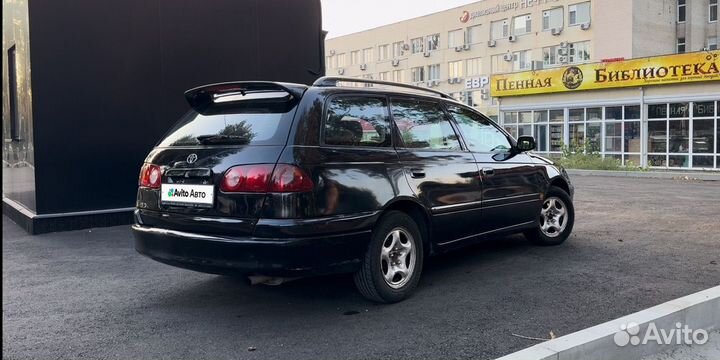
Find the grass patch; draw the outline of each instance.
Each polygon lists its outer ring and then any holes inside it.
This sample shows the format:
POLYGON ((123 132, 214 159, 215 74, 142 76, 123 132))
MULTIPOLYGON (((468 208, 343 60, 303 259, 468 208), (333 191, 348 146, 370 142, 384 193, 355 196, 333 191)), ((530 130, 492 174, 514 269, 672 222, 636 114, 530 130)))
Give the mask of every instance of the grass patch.
POLYGON ((566 169, 598 170, 621 171, 647 171, 647 168, 643 168, 630 162, 623 166, 620 160, 609 157, 603 158, 595 146, 583 144, 575 144, 570 146, 564 145, 562 149, 562 157, 556 161, 566 169))

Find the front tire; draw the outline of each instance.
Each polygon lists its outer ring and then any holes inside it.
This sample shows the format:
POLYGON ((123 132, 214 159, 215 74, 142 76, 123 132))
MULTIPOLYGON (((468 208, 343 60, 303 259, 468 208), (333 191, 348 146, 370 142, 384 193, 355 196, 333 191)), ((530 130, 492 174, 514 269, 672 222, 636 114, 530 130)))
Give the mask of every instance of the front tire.
POLYGON ((418 284, 422 269, 424 257, 422 235, 416 222, 408 214, 398 211, 390 211, 379 220, 372 233, 372 238, 364 257, 361 269, 355 273, 354 280, 359 292, 366 298, 373 301, 384 303, 392 303, 401 301, 408 297, 418 284))
POLYGON ((538 245, 547 246, 552 246, 562 244, 569 236, 574 225, 574 208, 571 197, 563 189, 556 187, 551 187, 545 196, 535 228, 524 232, 525 237, 531 242, 538 245))

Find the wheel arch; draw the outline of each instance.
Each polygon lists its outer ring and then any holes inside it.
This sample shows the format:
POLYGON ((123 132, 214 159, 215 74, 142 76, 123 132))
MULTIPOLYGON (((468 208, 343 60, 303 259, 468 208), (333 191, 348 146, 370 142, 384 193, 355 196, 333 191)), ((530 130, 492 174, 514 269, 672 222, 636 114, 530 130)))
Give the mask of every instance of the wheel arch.
POLYGON ((548 187, 548 191, 550 187, 557 187, 563 190, 570 195, 570 188, 568 183, 566 180, 559 176, 556 177, 552 179, 551 179, 548 187))
POLYGON ((432 224, 430 215, 424 206, 415 199, 402 197, 394 200, 390 202, 384 207, 380 217, 390 211, 400 211, 409 215, 418 225, 422 234, 424 251, 426 254, 430 254, 434 253, 434 249, 430 240, 432 235, 432 224))

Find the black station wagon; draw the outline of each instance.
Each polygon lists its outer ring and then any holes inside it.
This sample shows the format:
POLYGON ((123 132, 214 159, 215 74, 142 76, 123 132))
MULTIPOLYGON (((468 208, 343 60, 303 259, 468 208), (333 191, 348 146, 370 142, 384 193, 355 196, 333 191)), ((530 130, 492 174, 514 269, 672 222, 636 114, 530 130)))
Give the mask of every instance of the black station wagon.
POLYGON ((352 78, 323 77, 310 86, 275 82, 235 82, 202 86, 185 92, 192 110, 184 116, 146 158, 141 170, 133 230, 137 252, 163 263, 208 273, 248 276, 254 282, 275 284, 291 278, 341 272, 353 273, 358 290, 369 299, 380 302, 397 302, 407 297, 419 283, 424 258, 492 236, 522 232, 533 244, 558 245, 568 238, 574 224, 573 187, 564 169, 530 152, 536 146, 533 137, 521 136, 517 141, 489 118, 440 92, 403 84, 352 78))

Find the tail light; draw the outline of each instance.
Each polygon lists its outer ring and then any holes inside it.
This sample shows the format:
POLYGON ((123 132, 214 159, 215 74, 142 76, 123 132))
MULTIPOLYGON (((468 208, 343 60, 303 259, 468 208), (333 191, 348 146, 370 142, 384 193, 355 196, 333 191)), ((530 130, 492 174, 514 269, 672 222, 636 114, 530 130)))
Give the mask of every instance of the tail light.
POLYGON ((224 192, 302 192, 311 191, 315 185, 307 174, 299 168, 295 166, 286 164, 279 164, 276 166, 272 164, 258 164, 256 165, 243 165, 230 168, 224 175, 220 188, 224 192))
POLYGON ((139 186, 151 188, 156 189, 161 187, 161 179, 162 171, 160 167, 153 164, 145 163, 142 167, 140 173, 139 182, 139 186))

